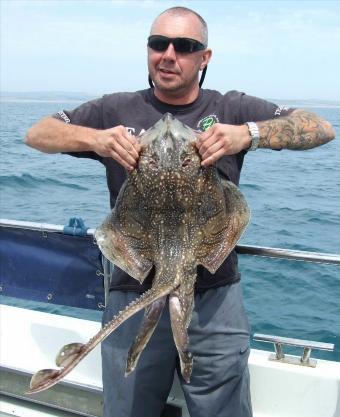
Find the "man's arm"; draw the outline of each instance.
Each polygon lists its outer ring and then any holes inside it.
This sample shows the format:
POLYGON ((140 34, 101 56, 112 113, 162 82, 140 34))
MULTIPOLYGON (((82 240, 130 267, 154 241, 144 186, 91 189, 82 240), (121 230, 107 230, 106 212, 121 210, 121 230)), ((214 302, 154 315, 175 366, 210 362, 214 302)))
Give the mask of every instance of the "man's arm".
MULTIPOLYGON (((259 148, 302 150, 309 149, 325 144, 335 138, 335 133, 330 123, 313 113, 304 110, 296 109, 288 116, 278 118, 265 121, 257 122, 260 135, 259 148)), ((251 143, 251 139, 247 125, 238 126, 223 124, 215 124, 205 132, 201 134, 197 142, 197 147, 202 158, 202 165, 205 166, 211 165, 224 155, 232 155, 249 148, 251 143)))
POLYGON ((288 116, 262 122, 257 122, 260 134, 259 148, 304 150, 313 148, 324 144, 335 138, 335 132, 331 124, 314 113, 299 109, 296 109, 288 116))
POLYGON ((94 129, 65 123, 52 117, 47 117, 31 127, 26 134, 25 143, 29 146, 47 153, 91 151, 96 134, 94 129))
POLYGON ((132 170, 135 166, 139 156, 140 146, 137 140, 122 126, 118 126, 110 129, 100 130, 74 125, 60 121, 52 117, 47 117, 30 128, 26 134, 25 143, 29 146, 47 153, 70 152, 81 152, 92 151, 103 157, 111 157, 118 162, 128 170, 132 170))

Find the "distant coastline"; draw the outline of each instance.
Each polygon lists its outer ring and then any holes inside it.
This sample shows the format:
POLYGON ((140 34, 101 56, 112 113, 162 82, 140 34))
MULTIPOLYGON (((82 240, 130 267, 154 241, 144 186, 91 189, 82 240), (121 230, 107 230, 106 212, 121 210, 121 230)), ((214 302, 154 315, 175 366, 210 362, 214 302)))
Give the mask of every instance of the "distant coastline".
POLYGON ((101 94, 93 94, 81 92, 45 91, 21 92, 2 91, 0 94, 0 101, 9 101, 13 102, 17 101, 24 102, 82 102, 97 98, 101 96, 101 94))
POLYGON ((334 100, 312 99, 276 99, 270 98, 267 100, 278 104, 285 105, 292 107, 297 107, 318 108, 340 108, 340 101, 338 100, 334 100))
MULTIPOLYGON (((20 92, 2 91, 0 94, 0 101, 9 102, 18 102, 16 101, 25 102, 85 102, 102 96, 101 93, 96 94, 81 92, 46 91, 20 92)), ((340 100, 308 99, 286 99, 268 98, 269 101, 279 104, 286 105, 293 107, 326 108, 340 108, 340 100)))

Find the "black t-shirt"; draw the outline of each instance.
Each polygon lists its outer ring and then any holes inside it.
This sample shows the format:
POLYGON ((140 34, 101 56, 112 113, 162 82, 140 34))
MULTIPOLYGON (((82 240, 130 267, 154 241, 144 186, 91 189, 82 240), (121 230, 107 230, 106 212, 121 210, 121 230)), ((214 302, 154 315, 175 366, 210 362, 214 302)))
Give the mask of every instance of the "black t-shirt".
MULTIPOLYGON (((186 105, 171 105, 161 102, 156 98, 152 88, 130 93, 117 93, 105 95, 101 98, 83 104, 71 111, 63 110, 53 116, 67 123, 98 129, 106 129, 121 125, 125 126, 131 133, 138 135, 152 126, 167 112, 171 113, 178 119, 195 130, 205 130, 217 122, 235 125, 240 125, 246 122, 267 120, 282 116, 287 115, 293 110, 286 107, 277 105, 262 99, 256 98, 237 91, 231 91, 223 95, 217 91, 205 89, 201 89, 198 97, 193 103, 186 105)), ((237 254, 233 251, 213 276, 203 267, 199 265, 196 286, 196 290, 201 291, 239 281, 240 277, 237 266, 237 254)), ((108 186, 110 194, 110 204, 113 209, 119 191, 126 177, 125 169, 112 158, 102 157, 93 152, 76 152, 69 155, 98 160, 105 166, 108 186)), ((246 150, 230 156, 223 156, 216 164, 220 175, 238 185, 242 166, 246 150)), ((142 285, 116 266, 113 272, 111 283, 111 289, 142 291, 150 288, 154 273, 153 269, 142 285)))

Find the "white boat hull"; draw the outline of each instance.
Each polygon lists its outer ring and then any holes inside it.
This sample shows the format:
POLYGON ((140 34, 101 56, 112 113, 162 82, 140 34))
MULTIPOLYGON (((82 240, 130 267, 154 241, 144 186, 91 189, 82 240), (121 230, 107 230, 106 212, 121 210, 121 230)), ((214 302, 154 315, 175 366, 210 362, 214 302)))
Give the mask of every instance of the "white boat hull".
MULTIPOLYGON (((340 417, 340 363, 320 360, 315 368, 286 364, 268 360, 270 353, 252 349, 249 361, 251 377, 251 389, 254 412, 254 417, 340 417)), ((63 345, 73 342, 86 342, 100 329, 100 323, 91 321, 9 306, 0 305, 0 324, 1 335, 0 350, 0 364, 3 370, 26 375, 26 384, 30 375, 43 368, 54 368, 55 355, 63 345)), ((101 371, 100 348, 99 346, 64 379, 72 389, 80 389, 93 395, 99 402, 102 388, 101 371)), ((69 411, 52 409, 47 411, 35 404, 29 404, 22 388, 22 393, 9 393, 10 397, 2 395, 0 399, 0 412, 23 417, 69 416, 69 411), (22 395, 22 400, 16 399, 22 395)), ((169 398, 169 402, 182 407, 182 417, 189 416, 178 382, 176 380, 169 398)), ((30 396, 30 400, 48 404, 45 393, 30 396)), ((101 415, 87 410, 85 404, 83 409, 75 410, 82 415, 101 415)), ((2 391, 9 389, 4 380, 0 387, 2 391)), ((68 408, 61 404, 52 404, 53 407, 68 408)))

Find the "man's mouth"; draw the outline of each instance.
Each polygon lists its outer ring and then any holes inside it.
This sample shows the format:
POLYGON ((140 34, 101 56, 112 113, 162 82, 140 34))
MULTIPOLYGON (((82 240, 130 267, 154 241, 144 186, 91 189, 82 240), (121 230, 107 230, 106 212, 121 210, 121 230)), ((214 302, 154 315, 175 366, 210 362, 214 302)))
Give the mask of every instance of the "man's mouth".
POLYGON ((163 68, 159 68, 159 71, 166 74, 174 74, 175 76, 176 72, 169 69, 163 68))

